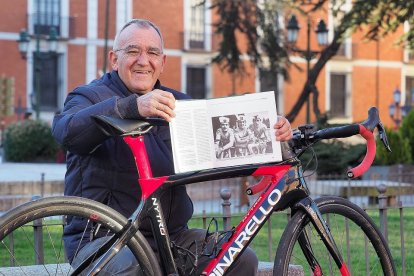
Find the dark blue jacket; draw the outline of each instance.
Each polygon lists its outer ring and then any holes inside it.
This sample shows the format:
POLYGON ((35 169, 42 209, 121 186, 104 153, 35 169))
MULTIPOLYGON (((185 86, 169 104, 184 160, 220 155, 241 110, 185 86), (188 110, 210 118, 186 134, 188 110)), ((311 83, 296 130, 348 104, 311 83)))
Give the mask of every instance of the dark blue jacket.
MULTIPOLYGON (((139 95, 129 92, 119 77, 117 72, 113 71, 87 85, 78 87, 67 96, 62 113, 56 115, 53 121, 53 134, 55 138, 67 151, 67 170, 65 178, 65 195, 71 195, 89 198, 103 203, 115 209, 128 218, 136 208, 140 198, 140 190, 137 183, 138 175, 132 154, 122 138, 116 137, 109 138, 102 134, 91 119, 91 115, 103 114, 123 118, 140 118, 136 100, 139 95)), ((158 127, 152 129, 145 137, 145 143, 154 176, 162 176, 174 174, 169 127, 158 127)), ((184 186, 180 186, 169 191, 161 198, 161 202, 169 231, 173 233, 185 228, 193 212, 193 206, 184 186)), ((83 222, 69 217, 68 225, 64 228, 64 240, 68 258, 72 259, 85 226, 83 222)), ((162 86, 158 80, 155 87, 172 93, 176 99, 190 98, 185 94, 162 86)), ((141 225, 141 229, 144 234, 149 233, 151 228, 148 222, 141 225)), ((83 240, 83 245, 90 240, 83 240)))

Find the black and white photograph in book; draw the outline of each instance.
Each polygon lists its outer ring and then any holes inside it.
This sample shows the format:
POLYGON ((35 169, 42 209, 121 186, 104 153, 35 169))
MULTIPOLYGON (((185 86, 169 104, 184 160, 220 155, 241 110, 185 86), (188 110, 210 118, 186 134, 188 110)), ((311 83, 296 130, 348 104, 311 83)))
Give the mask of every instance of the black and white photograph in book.
POLYGON ((270 133, 270 122, 267 112, 261 112, 259 113, 247 113, 227 115, 212 117, 212 121, 216 158, 219 159, 242 158, 248 158, 254 155, 268 154, 273 152, 270 133))

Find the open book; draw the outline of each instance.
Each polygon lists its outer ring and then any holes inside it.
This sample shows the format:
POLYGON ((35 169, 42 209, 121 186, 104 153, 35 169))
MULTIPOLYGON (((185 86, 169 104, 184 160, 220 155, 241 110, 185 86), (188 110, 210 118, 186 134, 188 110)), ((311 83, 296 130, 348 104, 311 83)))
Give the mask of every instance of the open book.
POLYGON ((274 92, 272 91, 220 98, 201 100, 177 100, 175 110, 176 116, 170 124, 175 173, 180 173, 184 172, 239 165, 282 161, 280 143, 275 140, 275 131, 273 127, 277 120, 277 115, 274 92))

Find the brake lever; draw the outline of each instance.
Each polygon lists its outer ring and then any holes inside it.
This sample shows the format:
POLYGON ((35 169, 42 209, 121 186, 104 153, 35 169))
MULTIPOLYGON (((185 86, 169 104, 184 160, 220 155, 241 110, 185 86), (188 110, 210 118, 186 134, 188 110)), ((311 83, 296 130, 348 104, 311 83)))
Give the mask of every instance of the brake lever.
POLYGON ((386 149, 390 152, 392 152, 392 151, 389 144, 385 129, 381 122, 379 122, 377 126, 377 130, 378 128, 380 138, 386 149))

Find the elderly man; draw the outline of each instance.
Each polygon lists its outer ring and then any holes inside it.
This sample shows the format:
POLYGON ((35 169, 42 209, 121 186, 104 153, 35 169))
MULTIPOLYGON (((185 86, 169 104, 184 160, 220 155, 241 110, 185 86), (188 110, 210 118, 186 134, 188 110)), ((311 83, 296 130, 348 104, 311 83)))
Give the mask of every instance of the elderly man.
MULTIPOLYGON (((174 117, 175 99, 189 99, 187 95, 161 85, 159 78, 163 71, 166 60, 163 38, 159 28, 152 22, 140 19, 134 19, 124 25, 115 38, 113 48, 108 55, 113 70, 88 84, 80 86, 67 95, 63 111, 55 116, 53 123, 53 134, 56 139, 67 151, 67 172, 65 178, 65 194, 85 197, 104 203, 129 218, 138 205, 141 192, 136 183, 138 176, 133 157, 128 147, 120 137, 108 137, 101 133, 91 118, 92 115, 104 115, 135 120, 144 117, 159 117, 169 121, 174 117)), ((193 213, 193 206, 184 186, 179 186, 167 191, 160 200, 172 241, 177 245, 195 252, 194 243, 203 241, 207 231, 200 229, 189 229, 187 223, 193 213)), ((64 230, 64 239, 65 249, 69 260, 74 266, 91 253, 108 238, 103 232, 87 228, 88 232, 84 232, 87 221, 69 218, 64 230)), ((156 127, 146 134, 145 144, 154 177, 174 174, 169 127, 156 127)), ((127 248, 122 248, 99 275, 140 275, 140 268, 132 252, 127 248)), ((228 275, 255 275, 257 268, 257 258, 252 250, 247 249, 231 268, 228 275)), ((275 126, 275 138, 286 141, 293 136, 288 120, 281 118, 275 126)), ((149 221, 143 221, 139 229, 147 238, 150 244, 156 249, 149 221)), ((208 257, 200 256, 197 271, 201 271, 208 261, 208 257)), ((188 271, 195 269, 188 266, 188 271)))

